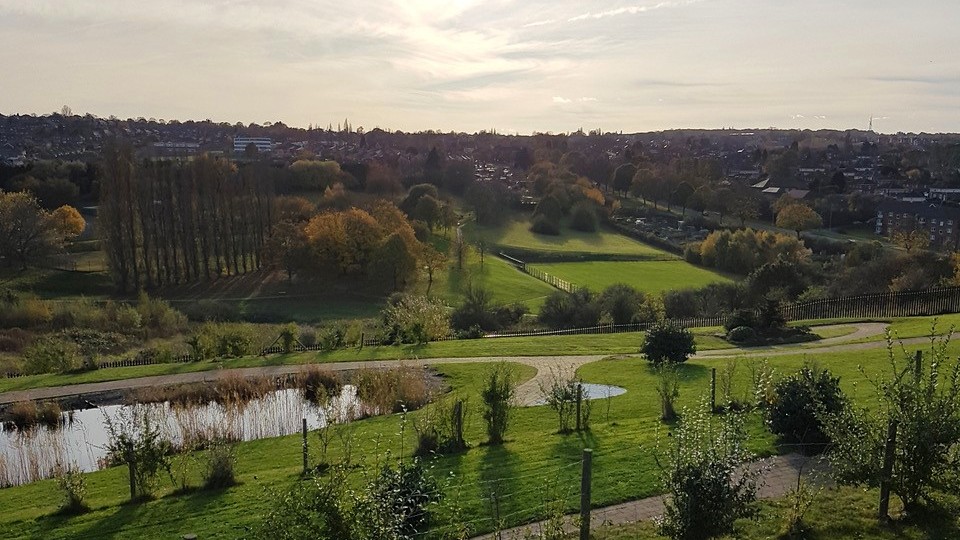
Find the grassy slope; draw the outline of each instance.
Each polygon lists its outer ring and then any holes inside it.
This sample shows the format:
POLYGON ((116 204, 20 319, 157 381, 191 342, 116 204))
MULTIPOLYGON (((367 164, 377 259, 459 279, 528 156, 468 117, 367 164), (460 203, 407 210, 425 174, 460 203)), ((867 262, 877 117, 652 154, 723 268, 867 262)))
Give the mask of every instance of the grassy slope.
MULTIPOLYGON (((470 256, 464 270, 460 271, 454 266, 436 276, 430 292, 431 296, 437 296, 453 306, 460 304, 463 299, 463 294, 468 284, 484 287, 491 293, 495 302, 507 304, 516 302, 524 304, 534 313, 538 311, 546 297, 554 291, 553 287, 518 270, 498 257, 487 253, 482 264, 475 253, 470 256)), ((426 279, 417 284, 416 293, 425 294, 427 285, 426 279)))
MULTIPOLYGON (((484 486, 500 485, 502 514, 511 525, 540 515, 544 493, 555 493, 575 507, 576 459, 584 445, 594 448, 594 504, 605 505, 653 494, 659 491, 653 454, 658 435, 663 436, 654 386, 655 376, 645 361, 635 358, 605 360, 582 367, 580 373, 586 381, 624 386, 627 394, 593 404, 593 428, 588 434, 556 435, 556 417, 545 406, 518 410, 508 432, 509 442, 501 447, 483 446, 483 426, 477 415, 477 392, 485 367, 477 365, 449 365, 441 367, 458 393, 468 397, 474 416, 469 425, 468 439, 474 446, 463 454, 443 457, 432 464, 438 477, 454 471, 464 484, 459 500, 466 512, 456 520, 476 523, 476 531, 489 529, 489 504, 483 497, 484 486)), ((8 509, 0 518, 0 528, 13 537, 69 538, 74 537, 112 538, 134 536, 153 539, 192 531, 204 538, 236 537, 241 527, 255 522, 269 507, 270 494, 293 482, 299 467, 299 438, 295 436, 240 444, 238 449, 240 480, 244 483, 221 494, 197 493, 178 498, 168 497, 139 506, 117 506, 123 499, 125 490, 123 470, 114 469, 89 475, 90 499, 96 510, 88 516, 67 520, 45 517, 57 507, 57 492, 52 482, 41 482, 18 488, 0 490, 0 507, 8 509)), ((816 360, 841 378, 842 385, 853 399, 864 403, 873 391, 858 367, 862 366, 867 377, 887 369, 884 350, 816 356, 816 360)), ((413 429, 401 429, 400 419, 395 416, 356 422, 357 437, 368 450, 378 437, 381 450, 399 451, 399 433, 403 432, 406 453, 413 447, 413 429)), ((707 392, 710 367, 722 366, 725 360, 698 361, 683 364, 679 406, 693 405, 707 392)), ((757 416, 750 416, 748 423, 752 448, 764 455, 777 452, 773 439, 757 416)), ((798 369, 808 359, 805 355, 770 358, 770 364, 782 374, 798 369)), ((745 396, 749 391, 750 372, 742 361, 735 375, 734 395, 745 396)), ((960 353, 960 344, 950 345, 950 355, 960 353)))
POLYGON ((665 291, 684 288, 699 288, 712 283, 730 281, 726 276, 694 266, 684 261, 670 261, 619 262, 599 261, 544 264, 533 265, 534 267, 578 285, 587 287, 597 292, 613 284, 625 283, 647 293, 658 294, 665 291))

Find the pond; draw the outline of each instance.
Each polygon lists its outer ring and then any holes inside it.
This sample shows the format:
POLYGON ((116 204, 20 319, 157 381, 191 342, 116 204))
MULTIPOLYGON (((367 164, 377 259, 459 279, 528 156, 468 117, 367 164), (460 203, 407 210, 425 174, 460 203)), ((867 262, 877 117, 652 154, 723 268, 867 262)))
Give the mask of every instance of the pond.
MULTIPOLYGON (((625 388, 609 385, 590 383, 580 383, 583 393, 584 399, 592 400, 609 398, 621 395, 627 393, 625 388)), ((541 397, 532 403, 533 406, 546 405, 547 401, 545 397, 541 397)))
POLYGON ((51 477, 58 466, 69 466, 88 473, 106 467, 108 435, 107 418, 116 419, 133 407, 147 407, 153 417, 160 420, 165 434, 175 447, 189 446, 196 441, 222 437, 230 440, 245 441, 288 435, 301 432, 304 417, 310 430, 325 426, 329 418, 339 422, 349 421, 370 413, 357 397, 355 385, 344 385, 340 393, 321 406, 306 400, 299 389, 278 390, 248 401, 226 405, 214 402, 193 406, 174 406, 168 402, 137 405, 112 405, 62 412, 62 427, 52 429, 45 426, 37 426, 26 430, 4 429, 0 435, 0 487, 19 485, 51 477))

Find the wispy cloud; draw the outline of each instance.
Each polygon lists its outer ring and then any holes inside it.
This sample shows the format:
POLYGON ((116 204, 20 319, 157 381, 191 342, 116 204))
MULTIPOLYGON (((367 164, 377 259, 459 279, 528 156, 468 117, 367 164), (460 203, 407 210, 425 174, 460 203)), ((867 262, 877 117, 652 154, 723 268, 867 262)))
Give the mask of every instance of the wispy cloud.
POLYGON ((558 104, 567 104, 572 102, 572 100, 570 99, 559 96, 554 96, 552 99, 553 103, 558 104))
POLYGON ((575 22, 590 19, 598 19, 622 15, 634 15, 667 8, 681 7, 701 2, 704 0, 687 0, 683 1, 666 1, 648 5, 635 5, 602 11, 590 12, 584 13, 567 19, 568 22, 575 22))

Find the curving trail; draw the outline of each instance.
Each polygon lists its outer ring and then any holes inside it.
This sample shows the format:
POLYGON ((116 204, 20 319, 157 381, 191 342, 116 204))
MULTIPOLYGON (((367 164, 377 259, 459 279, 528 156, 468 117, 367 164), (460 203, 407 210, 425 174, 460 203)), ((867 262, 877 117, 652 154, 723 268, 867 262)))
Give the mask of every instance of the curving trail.
MULTIPOLYGON (((298 373, 305 365, 281 365, 164 375, 16 391, 0 393, 0 405, 29 400, 46 400, 95 393, 198 382, 212 382, 228 373, 247 377, 260 376, 282 376, 298 373)), ((519 405, 530 406, 540 397, 540 386, 549 383, 554 373, 563 373, 575 370, 585 364, 603 359, 611 355, 583 355, 579 356, 534 356, 443 358, 325 363, 320 365, 333 371, 345 371, 366 368, 393 367, 400 365, 425 366, 449 363, 489 363, 501 361, 515 362, 533 367, 538 371, 534 377, 517 387, 517 400, 519 405)), ((856 327, 852 334, 800 344, 714 350, 697 353, 694 358, 703 360, 742 357, 746 358, 779 356, 808 353, 814 354, 887 348, 886 341, 855 343, 850 342, 883 335, 889 326, 884 323, 850 323, 820 327, 825 328, 856 327)), ((929 337, 897 340, 904 345, 929 344, 929 337)), ((960 332, 953 335, 960 338, 960 332)))

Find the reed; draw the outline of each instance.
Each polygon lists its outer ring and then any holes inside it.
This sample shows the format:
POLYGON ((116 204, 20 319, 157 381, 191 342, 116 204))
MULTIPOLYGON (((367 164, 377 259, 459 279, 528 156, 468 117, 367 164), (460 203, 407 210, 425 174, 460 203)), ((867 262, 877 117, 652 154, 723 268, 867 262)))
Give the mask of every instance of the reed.
POLYGON ((36 425, 39 417, 39 411, 35 402, 29 401, 23 401, 12 404, 8 412, 8 417, 17 429, 24 430, 36 425))
POLYGON ((354 383, 357 388, 357 395, 363 403, 363 415, 370 415, 396 413, 401 411, 417 409, 430 402, 432 394, 426 380, 426 370, 403 366, 398 368, 386 369, 362 369, 357 371, 354 376, 354 383))
POLYGON ((330 370, 316 365, 309 365, 300 371, 296 379, 296 385, 301 389, 303 398, 315 404, 321 404, 326 402, 330 397, 338 395, 341 392, 342 386, 339 376, 330 370))

